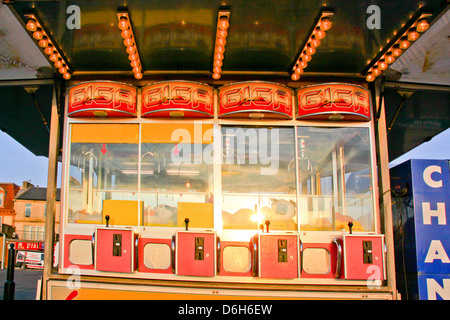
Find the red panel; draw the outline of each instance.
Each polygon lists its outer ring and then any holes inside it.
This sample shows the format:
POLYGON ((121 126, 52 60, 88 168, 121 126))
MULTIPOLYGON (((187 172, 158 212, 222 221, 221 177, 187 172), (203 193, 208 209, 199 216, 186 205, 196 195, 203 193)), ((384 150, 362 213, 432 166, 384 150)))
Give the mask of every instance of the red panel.
MULTIPOLYGON (((312 274, 306 273, 302 268, 301 273, 301 278, 334 278, 336 273, 337 257, 337 250, 336 246, 332 243, 306 243, 302 242, 303 251, 308 248, 322 248, 327 250, 330 254, 330 270, 328 273, 322 274, 312 274)), ((301 262, 304 263, 304 261, 301 262)))
POLYGON ((292 279, 298 277, 298 264, 299 260, 298 251, 298 245, 299 241, 297 235, 282 235, 260 234, 259 239, 258 251, 259 253, 259 264, 260 268, 259 272, 259 276, 265 278, 277 278, 292 279), (278 240, 287 240, 287 262, 279 262, 278 257, 278 240))
POLYGON ((266 119, 292 119, 293 106, 292 103, 292 90, 281 85, 265 82, 241 82, 221 87, 219 93, 220 102, 219 113, 219 117, 224 118, 243 118, 266 119))
POLYGON ((140 272, 144 272, 172 274, 172 268, 171 266, 166 269, 154 269, 146 267, 144 261, 144 248, 146 244, 150 243, 167 244, 170 248, 171 246, 171 240, 169 239, 158 239, 144 238, 140 238, 139 241, 138 255, 139 263, 139 270, 140 272))
POLYGON ((216 237, 215 233, 178 232, 176 238, 177 243, 176 252, 177 257, 176 266, 176 273, 180 275, 200 276, 213 277, 215 274, 215 259, 216 255, 215 238, 216 237), (195 238, 204 238, 204 256, 203 260, 195 260, 195 238))
POLYGON ((68 114, 69 117, 136 117, 136 88, 130 85, 119 83, 103 81, 94 81, 79 84, 71 87, 69 91, 68 114))
POLYGON ((133 264, 132 265, 134 235, 133 230, 128 230, 109 228, 99 229, 96 232, 96 236, 95 240, 96 246, 96 251, 95 264, 96 270, 102 271, 119 272, 132 272, 133 264), (122 238, 121 256, 113 256, 113 234, 120 234, 122 238))
POLYGON ((341 274, 345 279, 360 280, 366 280, 370 278, 373 280, 384 280, 384 259, 383 236, 356 236, 346 235, 343 240, 344 264, 344 270, 341 274), (364 263, 363 241, 372 241, 373 263, 364 263))
POLYGON ((213 97, 213 88, 206 85, 194 82, 182 81, 169 81, 167 82, 160 82, 151 84, 143 88, 142 93, 142 107, 141 116, 145 118, 149 117, 160 118, 214 118, 213 97))
MULTIPOLYGON (((92 239, 92 235, 78 235, 67 234, 64 238, 64 246, 62 254, 63 258, 64 258, 63 263, 63 267, 66 268, 70 268, 68 267, 75 265, 69 261, 69 254, 70 242, 73 240, 87 240, 91 241, 92 239)), ((94 269, 94 265, 93 264, 91 265, 76 265, 81 269, 94 269)))
POLYGON ((312 85, 297 90, 298 108, 297 115, 297 119, 304 120, 359 121, 370 121, 370 103, 369 92, 364 88, 356 85, 335 83, 329 83, 331 84, 312 85))
POLYGON ((227 241, 221 241, 220 244, 221 247, 220 252, 220 275, 227 276, 252 276, 252 270, 253 252, 252 247, 250 242, 227 241), (246 272, 226 272, 223 266, 223 256, 224 249, 229 246, 247 247, 246 248, 251 252, 250 263, 250 267, 248 271, 246 272))

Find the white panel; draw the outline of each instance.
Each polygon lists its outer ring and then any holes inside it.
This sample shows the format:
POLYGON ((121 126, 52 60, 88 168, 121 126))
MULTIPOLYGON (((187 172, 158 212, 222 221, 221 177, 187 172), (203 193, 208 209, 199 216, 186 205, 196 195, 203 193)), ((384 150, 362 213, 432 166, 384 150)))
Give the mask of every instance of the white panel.
POLYGON ((69 245, 69 260, 72 264, 79 265, 89 265, 93 264, 92 255, 92 242, 89 240, 72 240, 69 245))
POLYGON ((330 272, 331 268, 331 258, 330 254, 328 250, 324 248, 307 248, 303 250, 302 259, 303 271, 309 274, 326 274, 330 272))
POLYGON ((144 264, 147 268, 156 269, 168 269, 171 265, 171 248, 167 244, 153 243, 149 243, 144 246, 144 257, 143 255, 144 264))
POLYGON ((223 251, 223 264, 225 272, 246 272, 250 270, 251 264, 251 254, 250 250, 246 247, 240 246, 226 246, 223 251))

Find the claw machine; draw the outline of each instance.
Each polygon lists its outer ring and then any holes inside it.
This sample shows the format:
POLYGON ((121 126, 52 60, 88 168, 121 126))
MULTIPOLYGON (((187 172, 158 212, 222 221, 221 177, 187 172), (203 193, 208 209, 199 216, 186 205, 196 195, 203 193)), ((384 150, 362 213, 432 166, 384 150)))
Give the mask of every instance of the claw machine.
POLYGON ((60 278, 47 281, 48 299, 94 299, 100 290, 109 298, 188 299, 194 294, 202 297, 239 298, 279 298, 392 299, 392 292, 386 286, 386 239, 381 229, 378 203, 376 157, 370 91, 362 85, 346 83, 320 83, 294 88, 279 83, 260 81, 231 82, 217 87, 193 81, 178 80, 146 83, 140 86, 112 81, 91 81, 75 83, 67 90, 63 164, 61 250, 58 273, 60 278), (73 277, 75 273, 77 278, 76 286, 68 287, 62 279, 73 277))

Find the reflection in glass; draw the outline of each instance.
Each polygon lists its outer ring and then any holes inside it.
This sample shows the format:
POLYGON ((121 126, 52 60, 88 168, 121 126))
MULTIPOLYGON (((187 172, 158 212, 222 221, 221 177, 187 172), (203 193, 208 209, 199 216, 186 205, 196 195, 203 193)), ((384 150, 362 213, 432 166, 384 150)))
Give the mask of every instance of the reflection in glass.
POLYGON ((257 229, 265 225, 265 221, 270 221, 270 230, 297 230, 297 224, 295 182, 295 142, 293 128, 245 127, 231 127, 222 127, 222 216, 224 229, 257 229))
POLYGON ((348 223, 353 222, 353 231, 372 231, 374 227, 373 222, 373 202, 371 181, 369 133, 369 128, 330 128, 298 127, 298 156, 297 160, 299 175, 298 185, 300 198, 298 205, 300 218, 301 230, 348 230, 348 223))

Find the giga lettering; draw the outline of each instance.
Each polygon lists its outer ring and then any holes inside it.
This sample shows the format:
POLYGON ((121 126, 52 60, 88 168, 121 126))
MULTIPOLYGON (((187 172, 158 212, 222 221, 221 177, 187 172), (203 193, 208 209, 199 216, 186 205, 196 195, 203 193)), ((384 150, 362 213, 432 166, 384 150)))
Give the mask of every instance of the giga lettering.
POLYGON ((247 108, 254 106, 259 109, 261 108, 289 113, 291 112, 292 102, 291 93, 287 90, 283 90, 277 86, 266 84, 248 84, 246 85, 234 85, 229 88, 222 91, 220 95, 221 108, 226 109, 224 110, 242 107, 247 108))
POLYGON ((310 90, 299 91, 299 108, 310 111, 315 110, 319 111, 320 109, 335 108, 342 111, 348 110, 353 112, 362 113, 368 116, 370 115, 368 95, 354 87, 338 85, 335 86, 330 86, 308 89, 310 90))
POLYGON ((165 84, 161 85, 153 85, 145 90, 143 93, 143 105, 145 109, 150 109, 164 106, 188 108, 193 109, 199 108, 208 111, 212 111, 212 90, 210 91, 192 84, 187 85, 177 84, 165 84))
POLYGON ((72 89, 70 94, 69 107, 71 109, 94 107, 105 107, 130 111, 134 111, 135 107, 135 94, 130 90, 113 85, 97 84, 88 84, 90 85, 85 85, 72 89))

